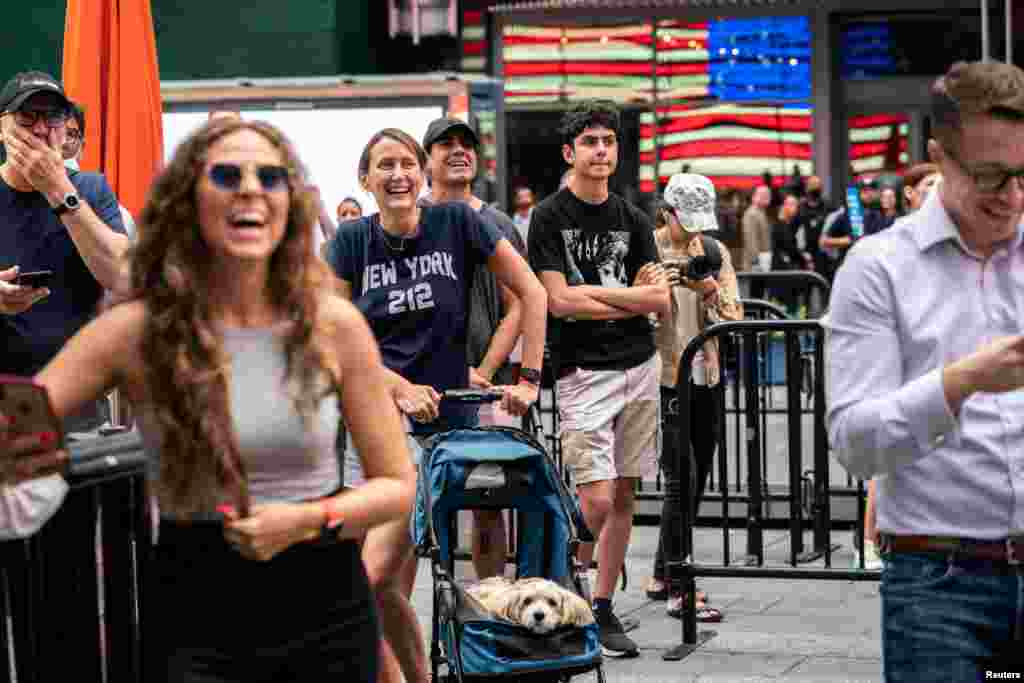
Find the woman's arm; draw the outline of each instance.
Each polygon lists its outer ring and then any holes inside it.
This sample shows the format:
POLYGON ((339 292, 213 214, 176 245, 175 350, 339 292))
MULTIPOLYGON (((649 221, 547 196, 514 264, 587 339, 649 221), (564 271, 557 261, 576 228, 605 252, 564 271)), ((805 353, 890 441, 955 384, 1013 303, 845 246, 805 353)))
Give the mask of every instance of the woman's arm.
MULTIPOLYGON (((141 363, 139 348, 145 322, 145 305, 139 301, 116 305, 81 329, 35 378, 37 382, 47 387, 52 407, 58 419, 75 413, 85 405, 102 397, 112 388, 124 380, 133 364, 141 363)), ((139 364, 134 371, 142 369, 139 364)))
POLYGON ((504 314, 493 335, 484 357, 477 368, 478 373, 489 382, 493 380, 494 375, 499 368, 504 365, 515 346, 520 334, 523 307, 519 298, 507 286, 499 285, 504 310, 504 314))
MULTIPOLYGON (((393 400, 401 409, 405 413, 422 422, 429 422, 435 420, 439 414, 440 395, 431 387, 413 384, 394 371, 382 366, 383 373, 380 379, 384 384, 393 400)), ((347 302, 351 302, 353 287, 350 281, 338 278, 338 293, 347 302)), ((356 314, 363 320, 357 309, 356 314)))
MULTIPOLYGON (((129 365, 138 362, 137 346, 144 326, 144 307, 139 301, 115 306, 79 331, 35 378, 36 382, 46 387, 51 405, 58 420, 75 413, 86 404, 100 398, 126 376, 129 365)), ((0 429, 0 458, 16 457, 17 467, 10 471, 0 466, 0 485, 8 485, 62 472, 68 457, 66 451, 55 450, 58 434, 37 434, 8 437, 6 429, 0 429)))
POLYGON ((521 329, 524 341, 522 359, 523 366, 527 368, 540 369, 542 365, 546 333, 547 311, 547 292, 525 261, 507 239, 500 239, 493 254, 488 260, 488 266, 495 274, 501 283, 507 286, 522 302, 522 320, 521 329))
POLYGON ((728 249, 719 242, 719 251, 721 252, 723 261, 718 280, 719 286, 718 296, 713 305, 709 307, 710 317, 713 322, 735 321, 743 319, 743 308, 739 300, 739 293, 738 282, 728 249))
POLYGON ((416 477, 408 450, 407 439, 398 411, 387 388, 385 377, 387 373, 368 325, 354 307, 346 305, 339 311, 337 351, 341 375, 340 398, 346 425, 362 462, 367 481, 364 485, 334 497, 326 505, 330 517, 344 522, 342 536, 348 538, 361 537, 368 528, 408 515, 414 499, 416 477))

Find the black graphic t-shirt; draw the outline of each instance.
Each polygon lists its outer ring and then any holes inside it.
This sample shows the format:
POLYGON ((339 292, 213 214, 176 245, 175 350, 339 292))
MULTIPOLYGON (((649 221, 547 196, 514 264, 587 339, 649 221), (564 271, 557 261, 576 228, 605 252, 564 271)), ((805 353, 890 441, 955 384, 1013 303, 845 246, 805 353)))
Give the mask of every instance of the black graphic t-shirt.
MULTIPOLYGON (((653 235, 654 225, 642 211, 617 195, 611 194, 603 204, 593 205, 579 199, 566 188, 544 200, 534 209, 528 234, 528 246, 531 266, 539 274, 546 270, 563 273, 569 286, 585 284, 608 287, 629 287, 643 264, 659 259, 653 235)), ((576 366, 594 370, 620 370, 637 366, 653 356, 655 347, 651 326, 646 315, 638 315, 627 319, 611 321, 576 320, 550 320, 550 346, 561 368, 576 366)))
MULTIPOLYGON (((428 385, 439 391, 468 387, 467 342, 467 315, 469 290, 475 273, 494 252, 501 237, 491 223, 481 220, 475 211, 460 202, 423 207, 416 237, 403 239, 384 234, 377 214, 342 224, 325 251, 325 259, 338 277, 352 283, 353 301, 367 319, 378 343, 385 366, 415 384, 428 385)), ((460 425, 462 414, 476 413, 442 403, 442 422, 431 426, 431 431, 460 425)))

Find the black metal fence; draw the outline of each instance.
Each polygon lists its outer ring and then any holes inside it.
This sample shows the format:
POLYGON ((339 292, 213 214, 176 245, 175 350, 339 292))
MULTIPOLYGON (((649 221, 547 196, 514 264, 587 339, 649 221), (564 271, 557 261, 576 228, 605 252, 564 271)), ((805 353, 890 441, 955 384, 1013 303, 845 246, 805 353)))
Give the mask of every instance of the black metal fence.
POLYGON ((741 271, 736 274, 741 290, 741 295, 746 298, 776 300, 789 305, 793 309, 787 317, 797 317, 792 315, 801 305, 806 306, 807 318, 817 318, 827 306, 830 293, 830 285, 827 279, 815 271, 801 270, 789 270, 785 271, 741 271))
MULTIPOLYGON (((680 659, 715 634, 711 631, 697 633, 695 583, 696 577, 743 577, 854 580, 878 580, 879 571, 832 568, 831 534, 833 526, 832 499, 837 495, 854 498, 858 508, 855 534, 863 529, 864 488, 861 484, 832 486, 828 443, 825 425, 824 356, 824 330, 817 321, 767 320, 730 322, 714 325, 692 340, 682 355, 677 389, 680 408, 677 450, 681 466, 673 469, 689 474, 688 480, 666 479, 665 505, 682 510, 682 527, 677 534, 668 533, 662 540, 665 550, 671 591, 679 587, 684 595, 681 644, 665 654, 665 659, 680 659), (694 555, 694 533, 697 511, 691 503, 696 499, 696 465, 690 442, 690 431, 701 427, 690 424, 691 368, 694 356, 711 338, 736 350, 740 370, 733 381, 736 400, 743 408, 735 415, 736 432, 745 442, 743 462, 738 454, 733 463, 737 471, 745 464, 745 486, 720 485, 717 503, 721 504, 722 560, 720 564, 702 563, 694 555), (784 419, 787 486, 769 493, 765 486, 764 451, 765 421, 784 419), (789 554, 787 562, 765 566, 764 510, 769 500, 787 506, 789 554), (765 408, 763 386, 773 380, 764 369, 766 342, 779 348, 784 405, 765 408), (746 555, 738 562, 733 560, 731 531, 746 531, 746 555), (804 470, 806 423, 810 422, 811 469, 804 470), (741 527, 735 523, 729 507, 738 503, 747 511, 741 527), (812 549, 805 551, 805 534, 812 533, 812 549), (821 559, 821 566, 807 567, 798 565, 821 559)), ((718 440, 717 481, 730 482, 728 446, 723 419, 718 440)), ((724 398, 719 409, 726 414, 724 398)))
POLYGON ((0 542, 0 676, 14 672, 18 683, 49 683, 60 680, 135 682, 142 680, 140 598, 144 561, 149 543, 145 496, 145 460, 138 435, 120 434, 75 442, 68 447, 73 465, 67 478, 71 489, 57 514, 38 533, 28 539, 0 542))

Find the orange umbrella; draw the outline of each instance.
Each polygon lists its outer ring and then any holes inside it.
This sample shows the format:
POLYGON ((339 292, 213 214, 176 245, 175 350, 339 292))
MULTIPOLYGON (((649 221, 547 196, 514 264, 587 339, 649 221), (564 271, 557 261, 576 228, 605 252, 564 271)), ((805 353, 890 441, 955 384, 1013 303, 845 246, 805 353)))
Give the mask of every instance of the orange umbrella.
POLYGON ((86 111, 87 134, 82 165, 83 170, 100 171, 105 175, 120 201, 135 217, 141 212, 150 185, 162 164, 163 154, 162 106, 155 40, 150 0, 68 0, 63 53, 63 83, 68 96, 86 111))

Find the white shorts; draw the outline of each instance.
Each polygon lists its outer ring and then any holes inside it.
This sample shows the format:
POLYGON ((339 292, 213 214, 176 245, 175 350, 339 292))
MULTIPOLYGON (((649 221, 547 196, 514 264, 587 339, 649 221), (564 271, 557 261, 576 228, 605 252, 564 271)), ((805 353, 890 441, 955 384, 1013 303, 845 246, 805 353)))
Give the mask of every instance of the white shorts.
POLYGON ((642 364, 625 370, 578 370, 556 382, 560 418, 563 462, 577 485, 623 478, 640 478, 654 471, 660 448, 660 385, 661 363, 658 353, 642 364))

